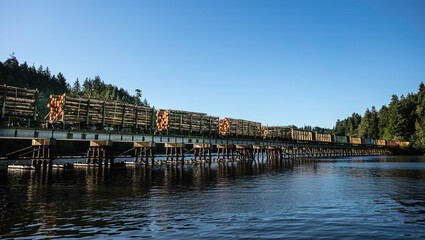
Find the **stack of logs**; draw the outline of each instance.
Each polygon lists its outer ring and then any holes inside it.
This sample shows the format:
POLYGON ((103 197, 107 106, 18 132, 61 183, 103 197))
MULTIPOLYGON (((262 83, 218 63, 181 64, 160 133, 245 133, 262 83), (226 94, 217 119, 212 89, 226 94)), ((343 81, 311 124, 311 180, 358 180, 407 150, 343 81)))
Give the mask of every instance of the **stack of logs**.
POLYGON ((350 135, 349 139, 349 143, 354 144, 362 144, 362 139, 359 137, 351 137, 350 135))
POLYGON ((35 119, 37 115, 38 90, 34 90, 3 85, 0 89, 0 100, 2 104, 2 117, 13 117, 17 118, 22 117, 30 117, 35 119))
POLYGON ((224 118, 219 120, 219 133, 224 136, 245 137, 260 137, 262 136, 261 123, 238 119, 226 118, 224 118))
POLYGON ((291 139, 291 129, 287 127, 279 126, 270 126, 268 127, 267 128, 267 138, 274 139, 280 139, 284 140, 285 139, 291 139))
POLYGON ((328 142, 328 143, 332 142, 332 135, 330 134, 319 133, 315 132, 315 140, 319 142, 328 142))
POLYGON ((137 128, 152 129, 153 108, 141 106, 118 101, 93 98, 82 96, 62 94, 64 95, 50 95, 51 100, 47 107, 50 108, 49 119, 51 121, 58 121, 80 123, 84 123, 92 125, 101 124, 104 126, 133 126, 137 128))
POLYGON ((291 129, 292 140, 307 141, 313 141, 313 133, 308 131, 299 130, 291 129))
POLYGON ((204 113, 190 112, 186 111, 174 110, 167 110, 159 109, 156 114, 156 125, 159 132, 165 130, 169 133, 194 133, 214 135, 218 134, 218 117, 210 116, 204 113))
POLYGON ((268 127, 261 127, 261 135, 264 139, 265 138, 268 136, 268 127))
POLYGON ((168 129, 168 120, 169 122, 168 116, 170 111, 168 110, 163 110, 159 109, 156 113, 156 125, 158 130, 160 131, 168 129))

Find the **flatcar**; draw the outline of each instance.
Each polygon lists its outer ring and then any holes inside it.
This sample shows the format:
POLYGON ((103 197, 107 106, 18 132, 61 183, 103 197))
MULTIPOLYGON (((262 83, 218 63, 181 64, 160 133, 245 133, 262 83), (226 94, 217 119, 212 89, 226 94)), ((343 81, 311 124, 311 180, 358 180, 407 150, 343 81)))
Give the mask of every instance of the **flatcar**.
POLYGON ((152 132, 154 125, 154 109, 146 106, 140 106, 119 101, 73 95, 64 94, 62 95, 50 95, 51 100, 47 107, 51 110, 50 111, 48 116, 51 123, 58 122, 62 123, 77 124, 81 127, 93 127, 96 129, 105 129, 103 128, 120 130, 127 129, 132 129, 138 132, 152 132))
POLYGON ((37 112, 38 97, 39 93, 37 89, 28 89, 4 85, 0 87, 1 114, 2 123, 7 123, 7 125, 20 126, 32 126, 38 115, 37 112))
POLYGON ((331 143, 332 141, 332 136, 331 134, 327 134, 314 132, 313 137, 314 135, 314 139, 316 142, 331 143))
POLYGON ((291 134, 292 129, 287 127, 281 126, 268 126, 266 127, 262 127, 262 134, 264 139, 269 140, 278 140, 283 141, 292 140, 292 132, 291 134))
POLYGON ((219 132, 221 136, 228 137, 242 138, 259 139, 262 137, 261 128, 261 123, 246 120, 229 118, 224 118, 219 120, 219 132))
POLYGON ((211 136, 218 136, 218 129, 219 119, 218 117, 210 116, 204 113, 191 112, 178 110, 167 110, 159 109, 156 113, 156 127, 159 133, 174 134, 190 135, 211 136))
POLYGON ((301 130, 291 129, 291 134, 292 140, 299 141, 313 141, 313 132, 301 130))

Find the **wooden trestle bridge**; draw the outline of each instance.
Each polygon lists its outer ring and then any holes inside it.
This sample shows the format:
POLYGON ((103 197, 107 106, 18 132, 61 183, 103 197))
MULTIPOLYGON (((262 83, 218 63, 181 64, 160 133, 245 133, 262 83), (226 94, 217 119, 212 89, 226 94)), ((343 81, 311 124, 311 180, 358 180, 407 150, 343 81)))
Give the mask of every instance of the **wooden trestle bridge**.
POLYGON ((32 166, 50 166, 57 157, 54 153, 56 141, 86 141, 90 142, 86 155, 86 164, 107 166, 114 165, 114 159, 122 156, 114 155, 114 143, 127 142, 133 143, 133 147, 127 151, 134 160, 133 164, 154 165, 160 163, 182 163, 225 161, 255 161, 262 162, 271 160, 294 161, 301 158, 317 158, 374 155, 386 155, 391 153, 391 149, 386 146, 310 142, 306 141, 290 141, 216 138, 185 136, 174 136, 100 131, 96 132, 77 130, 38 129, 13 127, 0 128, 0 139, 6 140, 32 140, 32 144, 26 148, 6 154, 6 158, 15 159, 24 159, 19 157, 25 155, 27 159, 32 159, 32 166), (156 144, 163 144, 165 148, 165 154, 158 154, 153 151, 156 144))

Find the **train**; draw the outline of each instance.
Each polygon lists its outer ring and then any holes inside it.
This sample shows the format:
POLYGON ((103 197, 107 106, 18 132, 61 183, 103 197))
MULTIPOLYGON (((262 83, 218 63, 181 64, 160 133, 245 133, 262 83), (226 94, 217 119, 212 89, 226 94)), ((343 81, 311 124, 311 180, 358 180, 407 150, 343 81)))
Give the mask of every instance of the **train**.
POLYGON ((326 144, 343 144, 389 146, 409 146, 410 142, 388 140, 372 139, 349 136, 342 136, 303 130, 282 126, 263 126, 261 123, 247 120, 228 118, 221 118, 203 113, 166 109, 157 109, 146 106, 140 106, 119 101, 65 94, 61 95, 51 95, 48 107, 50 111, 45 119, 38 119, 38 90, 29 89, 3 85, 0 89, 0 99, 2 106, 1 120, 3 126, 25 126, 51 128, 118 131, 125 131, 137 133, 164 135, 180 135, 227 138, 251 139, 269 141, 284 141, 311 142, 326 144))

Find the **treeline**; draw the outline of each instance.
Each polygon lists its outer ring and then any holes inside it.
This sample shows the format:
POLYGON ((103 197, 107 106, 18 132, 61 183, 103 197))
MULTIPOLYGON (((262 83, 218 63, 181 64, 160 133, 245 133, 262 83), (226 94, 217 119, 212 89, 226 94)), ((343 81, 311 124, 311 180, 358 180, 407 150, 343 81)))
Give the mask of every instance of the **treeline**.
POLYGON ((145 98, 142 102, 142 91, 136 88, 136 92, 133 96, 126 90, 111 84, 105 84, 98 75, 93 78, 86 78, 82 83, 77 79, 71 87, 63 74, 59 72, 57 75, 51 73, 48 67, 44 68, 41 64, 37 69, 35 66, 30 66, 25 62, 20 64, 15 55, 11 55, 5 62, 0 61, 0 84, 5 84, 13 86, 39 90, 39 101, 38 105, 39 113, 39 117, 44 118, 48 113, 47 103, 50 101, 50 95, 57 95, 67 93, 92 97, 123 101, 131 104, 150 105, 145 98))
POLYGON ((321 133, 327 134, 331 134, 334 132, 331 129, 319 127, 317 126, 313 127, 309 125, 304 126, 302 127, 298 127, 294 125, 290 125, 286 127, 302 130, 309 131, 311 131, 321 133))
POLYGON ((371 109, 367 109, 363 117, 356 113, 349 117, 343 120, 338 120, 334 128, 335 135, 343 135, 367 138, 404 141, 410 141, 413 147, 425 152, 425 86, 422 82, 417 93, 410 93, 406 96, 401 96, 393 95, 388 106, 384 105, 378 112, 372 105, 371 109))
POLYGON ((142 94, 140 89, 136 89, 135 95, 130 95, 127 90, 123 89, 111 84, 105 84, 98 75, 94 79, 86 78, 81 86, 78 78, 70 89, 70 93, 76 95, 81 95, 90 97, 101 98, 111 100, 116 100, 134 104, 149 106, 148 100, 141 101, 142 94))

